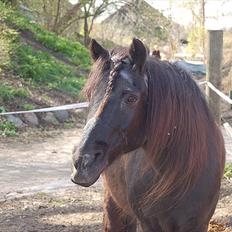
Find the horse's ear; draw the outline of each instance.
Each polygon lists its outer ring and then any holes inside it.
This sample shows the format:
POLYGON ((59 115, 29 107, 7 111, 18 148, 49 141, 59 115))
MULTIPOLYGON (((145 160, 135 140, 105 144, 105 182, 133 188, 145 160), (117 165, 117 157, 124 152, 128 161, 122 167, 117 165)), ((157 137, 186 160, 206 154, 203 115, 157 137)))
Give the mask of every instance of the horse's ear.
POLYGON ((108 51, 104 48, 94 39, 92 39, 90 43, 89 50, 90 48, 91 55, 93 60, 96 61, 99 57, 106 58, 110 55, 109 54, 108 51))
POLYGON ((131 55, 132 62, 139 71, 142 71, 143 68, 146 60, 147 54, 147 50, 144 44, 138 39, 134 38, 130 46, 129 51, 130 57, 131 55))

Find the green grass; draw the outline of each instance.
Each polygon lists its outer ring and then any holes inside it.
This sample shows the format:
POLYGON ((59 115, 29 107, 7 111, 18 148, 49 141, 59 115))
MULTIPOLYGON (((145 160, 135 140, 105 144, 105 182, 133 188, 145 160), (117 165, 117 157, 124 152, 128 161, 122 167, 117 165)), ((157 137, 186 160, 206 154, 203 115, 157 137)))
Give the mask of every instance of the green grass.
POLYGON ((66 92, 72 95, 80 98, 81 97, 80 94, 81 90, 83 87, 86 81, 86 78, 82 77, 76 78, 77 77, 73 77, 71 78, 65 78, 61 80, 58 82, 52 84, 51 87, 57 89, 62 90, 60 91, 66 92))
POLYGON ((17 97, 22 98, 27 98, 29 95, 28 91, 24 88, 14 88, 6 84, 1 84, 0 87, 0 101, 3 102, 11 101, 15 98, 17 97))
MULTIPOLYGON (((80 97, 80 91, 84 84, 86 79, 78 74, 78 69, 84 70, 88 70, 90 66, 90 58, 88 50, 79 43, 70 41, 44 29, 23 16, 18 12, 11 9, 0 1, 0 20, 3 20, 8 25, 13 26, 15 29, 4 27, 4 33, 0 33, 0 38, 7 38, 9 49, 9 58, 5 64, 6 67, 11 70, 28 84, 34 88, 52 89, 61 91, 73 97, 80 97), (32 47, 21 42, 20 35, 17 31, 28 31, 32 33, 34 39, 53 51, 58 52, 74 63, 76 67, 70 66, 56 59, 50 54, 44 51, 36 50, 32 47)), ((0 90, 0 100, 9 101, 13 100, 21 90, 17 91, 7 86, 3 86, 0 90)))
MULTIPOLYGON (((47 97, 50 101, 50 90, 57 90, 66 94, 72 97, 74 101, 81 98, 80 92, 86 80, 86 78, 77 73, 89 70, 90 64, 90 58, 88 50, 79 43, 70 41, 45 30, 22 15, 4 4, 0 0, 0 88, 0 112, 4 112, 14 105, 25 110, 31 110, 37 108, 33 103, 33 90, 39 90, 41 93, 41 99, 47 97), (20 33, 23 31, 28 33, 32 36, 34 40, 43 45, 52 51, 57 52, 77 66, 69 65, 57 59, 50 53, 38 50, 22 41, 20 33), (18 88, 12 84, 12 81, 22 83, 22 87, 18 88), (8 74, 1 76, 2 72, 8 74), (10 82, 6 79, 10 77, 10 82)), ((0 137, 12 136, 16 136, 19 132, 16 126, 12 123, 0 117, 0 137)))
POLYGON ((225 165, 224 176, 228 178, 232 178, 232 163, 228 163, 225 165))
POLYGON ((32 104, 26 103, 24 104, 22 104, 21 107, 23 110, 32 110, 36 108, 36 106, 32 104))
POLYGON ((4 19, 8 24, 12 25, 18 29, 25 31, 30 31, 34 39, 42 44, 46 47, 56 52, 59 52, 66 56, 67 58, 79 67, 85 69, 89 69, 90 63, 90 58, 88 50, 78 42, 74 42, 57 35, 56 34, 43 29, 42 27, 37 24, 32 22, 27 18, 22 15, 18 12, 10 9, 4 4, 0 1, 0 17, 4 18, 4 19))
POLYGON ((20 44, 18 45, 14 45, 14 52, 11 59, 11 66, 14 71, 23 79, 27 81, 36 87, 45 86, 51 89, 56 89, 75 97, 79 96, 79 93, 84 84, 86 79, 83 77, 77 77, 76 73, 73 68, 62 63, 56 60, 47 53, 39 51, 35 51, 34 49, 27 45, 20 44))
POLYGON ((12 123, 8 121, 4 120, 0 121, 0 136, 6 137, 9 136, 16 136, 18 135, 18 131, 16 126, 12 123))
POLYGON ((39 84, 53 82, 72 72, 64 65, 59 63, 53 59, 52 59, 50 55, 44 52, 36 51, 31 47, 27 45, 22 44, 18 44, 13 47, 14 54, 13 52, 11 62, 12 67, 20 77, 26 80, 34 82, 39 84))

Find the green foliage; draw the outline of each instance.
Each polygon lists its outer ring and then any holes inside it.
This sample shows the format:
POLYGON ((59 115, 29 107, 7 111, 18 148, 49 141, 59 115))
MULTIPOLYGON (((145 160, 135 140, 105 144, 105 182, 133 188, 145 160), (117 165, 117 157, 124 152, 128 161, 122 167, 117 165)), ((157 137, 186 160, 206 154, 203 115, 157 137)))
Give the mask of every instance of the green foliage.
POLYGON ((0 113, 6 112, 5 108, 6 107, 0 106, 0 113))
MULTIPOLYGON (((0 33, 0 41, 2 36, 9 39, 9 51, 10 57, 7 61, 7 68, 11 70, 30 85, 36 88, 53 89, 62 91, 74 97, 79 97, 79 93, 85 82, 85 78, 78 76, 76 69, 78 68, 88 70, 90 65, 90 57, 87 49, 77 42, 73 42, 59 36, 43 29, 38 25, 32 22, 27 18, 23 16, 18 12, 12 9, 1 2, 0 3, 0 19, 7 23, 11 27, 16 28, 15 30, 8 27, 4 30, 4 35, 0 33), (21 31, 25 32, 27 36, 31 37, 39 43, 51 50, 51 52, 57 52, 77 66, 78 67, 73 67, 62 62, 53 57, 50 53, 34 49, 32 46, 22 43, 20 36, 21 31)), ((29 95, 25 90, 21 89, 17 90, 7 85, 0 86, 0 101, 10 101, 17 97, 25 97, 29 95)))
POLYGON ((86 48, 81 45, 77 42, 71 42, 61 37, 55 36, 55 34, 50 32, 44 31, 39 32, 41 33, 35 32, 36 33, 37 33, 35 37, 36 40, 40 42, 46 47, 58 52, 65 54, 73 63, 81 67, 81 68, 88 69, 90 64, 90 58, 89 53, 86 49, 86 48))
POLYGON ((0 18, 2 18, 9 24, 17 28, 21 31, 28 32, 28 36, 30 36, 37 41, 42 44, 49 49, 53 50, 55 52, 59 52, 61 53, 74 64, 83 69, 88 69, 90 65, 90 58, 88 50, 78 42, 73 42, 69 40, 62 37, 56 35, 56 34, 43 29, 37 24, 32 22, 27 18, 20 13, 16 11, 10 9, 0 2, 0 11, 2 11, 0 14, 0 18))
MULTIPOLYGON (((11 29, 5 25, 6 24, 0 22, 0 71, 1 73, 2 68, 7 67, 8 63, 9 65, 10 56, 9 52, 10 48, 10 45, 12 41, 16 38, 18 33, 15 30, 11 29)), ((1 17, 0 15, 0 19, 1 21, 1 17)), ((0 14, 1 16, 1 12, 0 14)))
POLYGON ((62 69, 64 65, 59 64, 49 56, 49 54, 42 52, 33 50, 30 46, 22 44, 23 45, 19 44, 20 45, 15 45, 12 50, 13 51, 12 58, 12 67, 19 76, 24 79, 33 81, 36 83, 41 83, 41 82, 45 83, 56 80, 60 74, 64 74, 66 72, 62 69))
POLYGON ((26 103, 21 106, 23 108, 21 109, 28 110, 32 110, 36 108, 36 106, 32 104, 26 103))
POLYGON ((227 163, 225 166, 224 172, 224 176, 228 178, 232 178, 232 163, 227 163))
POLYGON ((17 88, 17 89, 5 84, 1 85, 0 86, 0 101, 10 101, 14 99, 15 97, 24 98, 28 97, 28 95, 29 95, 27 90, 23 88, 17 88))
POLYGON ((50 87, 53 87, 57 89, 62 90, 64 92, 71 94, 73 96, 80 97, 80 92, 84 85, 86 80, 87 79, 83 77, 79 77, 78 79, 75 77, 71 77, 73 78, 65 78, 54 84, 50 87))
POLYGON ((39 86, 44 85, 52 89, 57 89, 69 94, 73 96, 79 96, 80 89, 84 86, 85 78, 81 77, 77 78, 75 73, 72 68, 62 63, 57 61, 51 57, 48 53, 33 50, 30 46, 26 45, 18 45, 14 46, 11 66, 14 71, 22 78, 33 84, 35 86, 39 86))
POLYGON ((4 120, 0 121, 0 136, 5 136, 3 137, 12 136, 16 136, 18 135, 17 128, 14 124, 8 121, 4 120))

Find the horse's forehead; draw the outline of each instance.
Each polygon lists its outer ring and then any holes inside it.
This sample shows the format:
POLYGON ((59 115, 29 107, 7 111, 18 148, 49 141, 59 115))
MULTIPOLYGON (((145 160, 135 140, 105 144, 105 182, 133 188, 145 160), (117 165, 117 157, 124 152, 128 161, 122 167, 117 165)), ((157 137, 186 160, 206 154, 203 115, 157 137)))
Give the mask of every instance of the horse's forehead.
POLYGON ((132 71, 127 69, 123 69, 119 71, 119 76, 118 80, 120 81, 121 79, 121 84, 123 85, 128 84, 128 85, 133 87, 134 88, 136 86, 142 86, 141 82, 144 82, 146 89, 148 86, 148 76, 145 74, 142 75, 143 78, 142 78, 132 71))
POLYGON ((119 73, 121 81, 122 79, 124 83, 125 82, 131 85, 133 85, 133 81, 134 83, 133 78, 132 72, 131 74, 128 70, 122 69, 119 73))

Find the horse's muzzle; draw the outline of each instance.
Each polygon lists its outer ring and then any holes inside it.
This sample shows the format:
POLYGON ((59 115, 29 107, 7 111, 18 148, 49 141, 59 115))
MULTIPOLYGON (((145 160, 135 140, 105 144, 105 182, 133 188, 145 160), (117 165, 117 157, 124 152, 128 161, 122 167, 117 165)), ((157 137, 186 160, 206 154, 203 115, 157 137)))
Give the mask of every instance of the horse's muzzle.
POLYGON ((76 184, 86 187, 88 187, 95 183, 98 179, 100 175, 107 166, 108 164, 104 152, 100 151, 94 151, 96 152, 86 153, 84 155, 80 155, 78 159, 77 160, 73 160, 73 164, 72 171, 71 180, 76 184))

